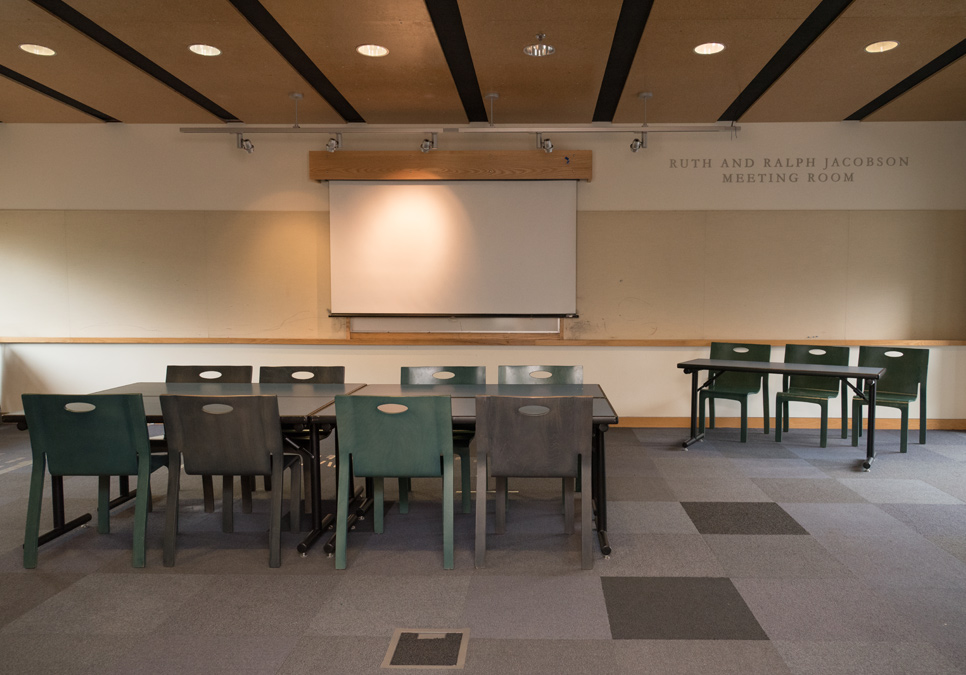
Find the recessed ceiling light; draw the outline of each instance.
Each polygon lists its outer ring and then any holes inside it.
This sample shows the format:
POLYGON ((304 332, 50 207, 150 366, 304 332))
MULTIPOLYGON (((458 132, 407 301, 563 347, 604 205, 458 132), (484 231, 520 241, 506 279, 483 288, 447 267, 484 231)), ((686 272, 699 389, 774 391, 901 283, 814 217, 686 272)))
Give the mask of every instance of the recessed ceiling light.
POLYGON ((357 47, 356 51, 364 56, 375 57, 382 57, 388 54, 389 50, 384 46, 372 44, 365 44, 357 47))
POLYGON ((221 50, 211 45, 199 44, 194 44, 189 46, 189 50, 196 54, 204 56, 217 56, 221 54, 221 50))
POLYGON ((896 41, 881 41, 870 44, 865 47, 865 51, 871 53, 879 53, 889 51, 897 47, 899 43, 896 41))
POLYGON ((537 43, 526 46, 523 51, 527 55, 537 57, 549 56, 555 53, 555 48, 551 45, 543 43, 543 41, 546 35, 541 33, 536 35, 537 43))
POLYGON ((32 54, 46 56, 51 56, 55 54, 54 50, 44 46, 35 44, 21 44, 19 46, 21 50, 32 54))
POLYGON ((694 50, 697 54, 706 55, 716 54, 724 50, 726 48, 722 43, 710 42, 696 46, 694 50))

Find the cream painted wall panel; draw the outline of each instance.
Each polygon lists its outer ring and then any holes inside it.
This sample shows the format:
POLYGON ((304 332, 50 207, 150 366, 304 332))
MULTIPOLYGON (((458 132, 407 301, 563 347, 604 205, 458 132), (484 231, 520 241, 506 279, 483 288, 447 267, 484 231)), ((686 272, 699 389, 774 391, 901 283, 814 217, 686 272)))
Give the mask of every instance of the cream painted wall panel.
POLYGON ((205 224, 208 234, 206 257, 209 324, 210 337, 287 338, 317 338, 319 300, 317 294, 317 275, 327 274, 327 264, 321 270, 316 255, 323 226, 317 213, 210 212, 205 214, 205 224))
POLYGON ((343 318, 330 318, 328 314, 331 308, 331 276, 329 268, 330 261, 329 214, 327 211, 314 214, 318 219, 319 227, 319 234, 316 240, 316 259, 320 265, 316 278, 318 306, 317 317, 317 334, 320 339, 333 338, 340 339, 346 337, 347 320, 343 318))
POLYGON ((0 311, 0 336, 17 337, 29 336, 44 337, 61 337, 69 334, 67 285, 68 267, 65 215, 62 211, 0 211, 0 288, 4 289, 3 307, 0 311))
POLYGON ((703 251, 708 217, 706 212, 578 212, 578 319, 564 321, 565 336, 573 339, 608 338, 677 338, 703 334, 706 265, 699 252, 703 251))
POLYGON ((723 211, 710 215, 703 255, 694 259, 708 267, 704 309, 705 331, 701 337, 712 339, 844 339, 846 315, 847 243, 848 218, 846 213, 810 211, 787 212, 723 211))
POLYGON ((69 330, 65 337, 207 337, 207 321, 205 297, 205 240, 202 214, 198 212, 100 211, 70 211, 66 215, 69 267, 69 330))
POLYGON ((850 213, 850 233, 848 339, 878 338, 887 339, 963 339, 966 333, 966 213, 959 211, 926 211, 918 212, 867 211, 850 213))

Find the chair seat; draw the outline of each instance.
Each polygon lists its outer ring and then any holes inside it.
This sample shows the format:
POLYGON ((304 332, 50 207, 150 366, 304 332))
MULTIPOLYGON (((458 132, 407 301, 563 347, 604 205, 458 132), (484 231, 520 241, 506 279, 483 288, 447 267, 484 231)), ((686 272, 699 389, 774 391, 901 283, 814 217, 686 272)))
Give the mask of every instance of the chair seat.
POLYGON ((909 403, 913 402, 917 399, 917 395, 907 395, 899 393, 877 392, 876 397, 876 403, 883 405, 906 405, 909 403))
POLYGON ((791 387, 787 391, 777 393, 778 397, 791 400, 829 400, 838 396, 839 392, 836 390, 832 391, 815 389, 791 387))

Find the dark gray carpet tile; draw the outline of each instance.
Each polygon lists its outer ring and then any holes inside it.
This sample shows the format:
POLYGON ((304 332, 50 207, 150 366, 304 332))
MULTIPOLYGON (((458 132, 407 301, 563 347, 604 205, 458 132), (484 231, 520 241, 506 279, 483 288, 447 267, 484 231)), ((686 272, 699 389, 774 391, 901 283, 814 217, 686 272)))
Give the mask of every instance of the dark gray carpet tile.
MULTIPOLYGON (((508 530, 507 534, 499 535, 489 533, 486 540, 485 568, 473 570, 473 576, 488 575, 527 575, 539 570, 540 574, 550 577, 576 575, 596 575, 594 571, 581 571, 580 546, 580 534, 567 536, 561 533, 521 534, 508 530)), ((596 565, 603 560, 595 537, 592 547, 596 565)), ((471 548, 475 557, 475 546, 471 548)))
MULTIPOLYGON (((115 563, 122 562, 130 566, 132 538, 130 532, 115 532, 108 534, 98 534, 95 527, 75 530, 39 547, 37 569, 50 573, 87 574, 95 572, 110 566, 115 563)), ((30 572, 23 569, 22 530, 21 532, 21 545, 13 548, 0 555, 0 573, 30 572)))
POLYGON ((731 460, 733 464, 740 474, 749 478, 804 479, 814 479, 827 478, 826 474, 807 461, 800 458, 795 457, 784 459, 769 459, 741 458, 731 460))
POLYGON ((470 579, 461 620, 452 624, 469 629, 472 643, 473 638, 571 640, 603 640, 610 637, 607 611, 599 577, 577 571, 574 575, 546 577, 536 573, 529 575, 478 575, 470 579))
POLYGON ((34 608, 68 588, 81 579, 84 575, 74 574, 61 574, 46 572, 42 570, 24 570, 23 573, 0 573, 0 629, 34 608))
POLYGON ((394 629, 414 627, 429 629, 464 628, 463 621, 466 598, 471 581, 469 576, 444 574, 441 569, 438 576, 390 576, 354 575, 349 568, 337 576, 338 584, 317 600, 317 613, 305 626, 305 633, 317 636, 384 636, 385 640, 380 658, 381 663, 394 629))
POLYGON ((705 540, 724 570, 725 576, 735 579, 740 578, 854 578, 848 568, 840 562, 812 537, 792 535, 730 535, 706 535, 705 540))
POLYGON ((774 645, 794 674, 801 675, 955 675, 961 672, 953 662, 929 644, 912 642, 898 642, 890 643, 874 640, 878 636, 870 635, 867 641, 775 641, 774 645))
POLYGON ((962 501, 935 487, 919 479, 885 478, 873 477, 877 474, 872 474, 855 478, 839 478, 840 482, 845 486, 873 503, 957 504, 963 505, 962 501))
POLYGON ((701 534, 628 534, 608 532, 609 540, 615 553, 606 559, 598 559, 595 563, 595 570, 600 576, 707 577, 725 576, 725 571, 701 534))
POLYGON ((913 530, 890 515, 877 505, 866 503, 811 503, 785 502, 781 506, 812 535, 827 534, 848 536, 857 535, 870 535, 889 536, 895 533, 908 532, 913 530))
POLYGON ((966 642, 952 643, 943 642, 941 643, 934 643, 932 646, 937 652, 958 670, 951 669, 947 672, 961 674, 966 673, 966 642))
POLYGON ((614 640, 614 647, 619 673, 627 675, 638 675, 642 673, 660 673, 664 675, 782 675, 792 674, 773 645, 769 641, 756 640, 614 640))
POLYGON ((0 664, 0 673, 12 675, 19 674, 42 675, 61 675, 66 673, 82 675, 96 675, 106 672, 101 661, 104 648, 99 639, 91 639, 90 635, 78 634, 58 634, 42 632, 24 635, 0 633, 0 652, 2 660, 0 664))
POLYGON ((966 566, 960 561, 915 532, 907 531, 882 536, 827 534, 815 534, 816 539, 858 577, 871 584, 907 587, 966 588, 966 566))
POLYGON ((651 477, 616 475, 610 472, 607 481, 607 492, 608 500, 651 502, 677 501, 677 497, 665 479, 661 477, 651 477))
POLYGON ((873 593, 871 584, 858 579, 733 579, 734 584, 768 636, 772 640, 863 642, 873 637, 877 642, 923 641, 924 637, 914 627, 903 622, 900 614, 893 606, 873 593))
POLYGON ((612 427, 607 430, 605 438, 609 447, 611 444, 638 445, 643 444, 637 432, 641 429, 630 427, 612 427))
POLYGON ((188 597, 196 593, 213 580, 209 577, 184 575, 174 576, 115 574, 90 574, 46 600, 5 626, 2 632, 9 634, 39 634, 43 633, 115 635, 143 635, 155 631, 169 619, 178 616, 182 605, 188 597))
POLYGON ((907 624, 911 625, 931 643, 953 643, 966 644, 966 589, 933 588, 873 587, 874 594, 890 604, 907 624))
POLYGON ((691 477, 681 474, 665 479, 676 500, 683 502, 697 502, 701 501, 714 502, 767 502, 771 501, 768 497, 751 479, 741 476, 734 477, 728 476, 714 477, 713 475, 703 474, 691 477))
POLYGON ((816 478, 756 477, 751 480, 776 502, 790 503, 867 503, 866 499, 837 480, 822 476, 816 478))
POLYGON ((881 504, 879 508, 924 535, 962 536, 966 538, 966 504, 881 504))
POLYGON ((777 504, 770 502, 719 502, 699 501, 697 502, 682 502, 682 506, 701 534, 762 535, 800 535, 807 534, 804 528, 777 504))
POLYGON ((610 532, 632 534, 697 534, 697 530, 680 503, 676 501, 617 501, 609 499, 608 506, 608 527, 610 532))
MULTIPOLYGON (((286 532, 282 532, 281 563, 280 568, 269 568, 268 532, 248 533, 223 533, 219 530, 200 533, 178 534, 175 566, 171 568, 163 567, 161 541, 149 548, 146 568, 134 572, 145 574, 213 574, 292 575, 325 573, 331 568, 331 564, 319 563, 326 558, 321 548, 324 540, 318 541, 307 557, 303 558, 296 549, 304 534, 296 535, 286 532)), ((117 561, 104 569, 120 573, 117 561)))
POLYGON ((24 540, 24 532, 23 527, 12 529, 6 529, 0 528, 0 558, 9 553, 14 552, 22 552, 22 547, 24 540))
POLYGON ((602 577, 601 581, 612 637, 617 640, 767 640, 767 636, 731 581, 724 578, 650 577, 602 577))
POLYGON ((692 477, 698 476, 709 477, 740 477, 741 473, 731 460, 717 453, 710 454, 704 453, 699 450, 691 450, 687 451, 676 451, 660 457, 653 457, 654 463, 662 475, 669 478, 685 476, 692 477))
POLYGON ((966 469, 957 467, 934 473, 923 477, 924 481, 940 490, 961 501, 966 502, 966 469))
POLYGON ((614 449, 609 443, 606 449, 606 469, 608 477, 624 476, 655 477, 661 476, 651 457, 645 454, 639 447, 614 449))
MULTIPOLYGON (((507 533, 520 534, 562 534, 564 529, 563 501, 558 484, 557 493, 552 499, 530 499, 512 495, 507 509, 506 528, 507 533)), ((495 495, 489 497, 487 507, 487 531, 492 534, 495 530, 495 495)), ((575 498, 575 530, 579 532, 580 512, 582 496, 578 494, 575 498)), ((472 517, 463 516, 463 520, 471 526, 470 531, 475 533, 475 503, 472 517)))
POLYGON ((633 434, 637 441, 648 446, 655 446, 670 445, 677 444, 679 448, 681 443, 688 436, 688 429, 676 428, 658 428, 637 428, 629 429, 633 434))
POLYGON ((585 673, 620 673, 615 657, 616 645, 611 639, 596 640, 588 639, 496 639, 475 637, 471 632, 465 666, 462 671, 452 671, 483 675, 553 675, 585 673))

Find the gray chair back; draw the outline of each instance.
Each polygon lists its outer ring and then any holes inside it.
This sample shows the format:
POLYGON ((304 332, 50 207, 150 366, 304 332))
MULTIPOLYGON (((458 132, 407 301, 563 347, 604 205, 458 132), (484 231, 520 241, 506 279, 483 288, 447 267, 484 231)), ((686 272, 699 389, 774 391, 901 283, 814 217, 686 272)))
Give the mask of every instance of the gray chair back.
POLYGON ((400 383, 404 385, 423 385, 446 384, 458 385, 465 384, 486 384, 486 367, 468 366, 422 366, 420 367, 402 367, 400 383))
POLYGON ((209 382, 232 383, 252 383, 253 366, 235 365, 209 366, 201 365, 167 365, 165 383, 200 383, 209 382))
POLYGON ((259 383, 297 383, 324 384, 343 384, 345 380, 345 366, 260 366, 259 371, 259 383))
POLYGON ((583 373, 582 366, 525 366, 499 366, 498 375, 498 383, 503 384, 583 384, 583 373))

